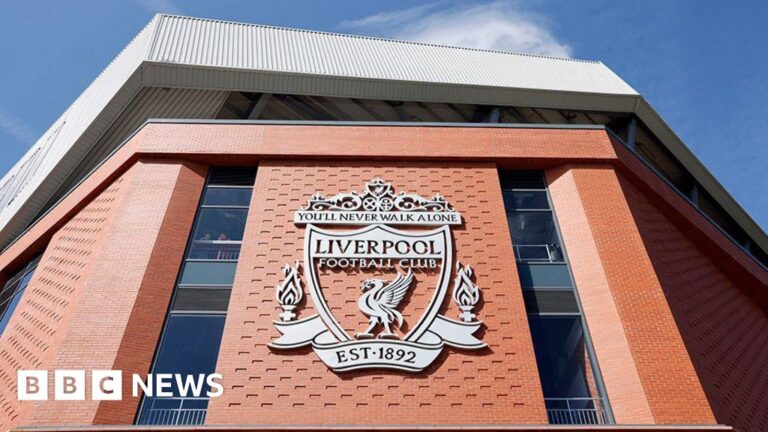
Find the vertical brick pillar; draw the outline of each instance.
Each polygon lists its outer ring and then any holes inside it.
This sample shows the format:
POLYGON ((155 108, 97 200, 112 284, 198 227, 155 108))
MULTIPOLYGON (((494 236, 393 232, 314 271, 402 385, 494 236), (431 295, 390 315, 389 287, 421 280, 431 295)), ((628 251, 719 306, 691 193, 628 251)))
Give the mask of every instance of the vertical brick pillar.
POLYGON ((126 175, 116 179, 72 217, 53 235, 42 256, 37 268, 0 340, 0 406, 2 410, 0 417, 0 429, 7 430, 19 425, 27 424, 30 413, 36 411, 40 403, 28 401, 22 402, 17 400, 17 370, 24 369, 49 370, 59 345, 65 336, 69 321, 103 244, 102 240, 122 201, 126 175))
POLYGON ((626 424, 711 424, 716 422, 685 347, 623 192, 616 172, 611 165, 586 165, 558 168, 546 172, 552 198, 608 395, 617 423, 626 424))
POLYGON ((61 401, 42 402, 32 410, 29 424, 95 424, 112 423, 131 424, 140 399, 131 397, 130 375, 134 373, 147 374, 155 350, 204 182, 205 170, 202 166, 172 161, 139 161, 125 174, 121 202, 102 239, 99 254, 92 256, 93 268, 85 283, 63 339, 57 349, 50 369, 119 369, 124 371, 123 401, 90 401, 90 389, 86 388, 86 401, 67 402, 61 401))

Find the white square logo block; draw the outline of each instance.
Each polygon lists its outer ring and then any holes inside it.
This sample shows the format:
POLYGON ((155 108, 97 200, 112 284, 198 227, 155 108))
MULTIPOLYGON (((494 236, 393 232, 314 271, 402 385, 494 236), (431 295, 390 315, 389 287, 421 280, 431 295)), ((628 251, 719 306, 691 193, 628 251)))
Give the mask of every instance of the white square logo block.
POLYGON ((56 370, 54 373, 54 380, 55 400, 85 400, 85 389, 86 383, 84 370, 56 370))
POLYGON ((17 370, 17 396, 19 401, 47 400, 48 396, 48 372, 44 370, 17 370))
POLYGON ((91 373, 91 398, 94 400, 122 400, 122 371, 118 370, 93 370, 91 373))

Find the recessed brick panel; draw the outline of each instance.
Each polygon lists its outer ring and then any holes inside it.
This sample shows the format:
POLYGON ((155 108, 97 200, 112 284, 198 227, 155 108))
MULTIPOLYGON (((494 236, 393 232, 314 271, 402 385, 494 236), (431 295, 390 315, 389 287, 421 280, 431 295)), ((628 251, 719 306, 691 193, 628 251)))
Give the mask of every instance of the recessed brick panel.
MULTIPOLYGON (((520 424, 547 423, 532 347, 495 167, 490 164, 445 164, 293 162, 268 161, 260 164, 217 369, 224 375, 225 395, 210 402, 207 424, 368 424, 373 425, 520 424), (477 312, 486 327, 480 334, 490 348, 474 352, 447 348, 431 367, 419 374, 378 370, 340 373, 331 372, 309 348, 273 352, 266 344, 279 335, 272 324, 280 310, 274 298, 274 286, 282 280, 281 266, 302 258, 304 227, 293 225, 293 215, 316 190, 328 195, 359 190, 376 175, 393 184, 396 190, 430 196, 441 192, 463 215, 465 224, 454 229, 456 259, 475 268, 476 282, 482 289, 483 301, 477 312)), ((338 273, 328 277, 332 288, 334 313, 341 315, 346 328, 362 331, 367 321, 357 308, 360 279, 370 275, 338 273)), ((422 293, 414 293, 406 320, 412 320, 426 303, 422 293)), ((446 298, 442 313, 455 318, 459 309, 446 298)), ((435 278, 418 273, 418 287, 427 286, 435 278)), ((314 313, 311 299, 299 313, 302 318, 314 313)))

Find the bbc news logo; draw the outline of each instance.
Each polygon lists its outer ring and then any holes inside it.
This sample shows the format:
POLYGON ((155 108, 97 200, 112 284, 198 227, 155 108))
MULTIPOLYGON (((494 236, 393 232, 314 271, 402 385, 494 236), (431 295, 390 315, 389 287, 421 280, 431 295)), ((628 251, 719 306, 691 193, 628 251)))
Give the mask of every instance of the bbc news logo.
MULTIPOLYGON (((149 397, 199 397, 203 395, 213 398, 221 396, 223 390, 221 374, 198 374, 194 375, 176 374, 149 374, 144 378, 138 374, 133 374, 131 380, 131 394, 135 398, 140 396, 140 392, 149 397)), ((55 370, 53 376, 53 400, 83 401, 86 397, 86 388, 89 387, 91 400, 121 400, 123 396, 123 374, 121 370, 90 370, 90 387, 88 384, 85 370, 55 370)), ((17 370, 17 396, 19 401, 37 401, 49 399, 49 372, 45 370, 17 370)))

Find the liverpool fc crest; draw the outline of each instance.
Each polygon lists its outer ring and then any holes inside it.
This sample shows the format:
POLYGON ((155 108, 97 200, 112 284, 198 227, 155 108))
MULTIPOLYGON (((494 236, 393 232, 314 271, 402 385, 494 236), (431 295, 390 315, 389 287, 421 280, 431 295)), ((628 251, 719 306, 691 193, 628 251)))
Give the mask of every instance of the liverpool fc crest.
POLYGON ((415 194, 395 193, 390 183, 377 178, 367 184, 363 194, 352 192, 328 197, 318 194, 313 195, 307 204, 295 213, 294 223, 306 225, 303 264, 297 261, 293 266, 286 264, 283 270, 283 281, 276 286, 276 299, 283 311, 275 325, 281 336, 269 343, 273 349, 289 349, 310 345, 323 362, 333 370, 342 371, 370 368, 385 368, 416 372, 430 365, 446 345, 463 349, 479 349, 487 346, 473 335, 482 326, 473 310, 480 298, 480 289, 472 282, 473 273, 471 267, 453 264, 453 245, 450 227, 461 224, 461 215, 439 194, 430 199, 415 194), (343 294, 343 287, 336 286, 339 272, 353 279, 359 276, 357 306, 360 317, 367 319, 367 327, 353 328, 358 321, 342 323, 334 313, 344 306, 344 317, 349 316, 349 301, 340 305, 333 300, 343 294), (440 314, 453 279, 452 297, 461 311, 458 321, 440 314), (304 296, 305 284, 317 313, 297 320, 297 310, 304 296), (403 308, 409 296, 427 299, 405 318, 403 308), (365 225, 353 230, 338 227, 365 225), (330 285, 322 276, 333 275, 330 285), (405 231, 394 226, 411 227, 405 231), (427 281, 435 281, 431 288, 427 281))

